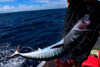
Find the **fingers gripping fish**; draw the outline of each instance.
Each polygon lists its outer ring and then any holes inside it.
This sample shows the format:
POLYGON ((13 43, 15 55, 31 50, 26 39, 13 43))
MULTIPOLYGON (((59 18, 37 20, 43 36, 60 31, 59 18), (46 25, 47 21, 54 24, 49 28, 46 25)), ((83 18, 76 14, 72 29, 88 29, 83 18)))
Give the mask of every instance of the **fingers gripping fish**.
POLYGON ((86 33, 90 32, 90 29, 87 29, 90 24, 89 17, 88 13, 87 15, 84 15, 86 16, 82 19, 78 21, 78 22, 71 30, 63 39, 55 44, 52 45, 46 48, 39 50, 27 53, 19 53, 19 47, 18 45, 16 52, 15 50, 14 54, 13 54, 8 58, 11 58, 17 55, 19 55, 26 58, 31 58, 35 60, 40 60, 38 61, 42 60, 40 61, 48 60, 52 60, 53 59, 62 57, 66 54, 68 54, 68 51, 66 50, 70 50, 69 49, 68 45, 69 47, 73 42, 74 44, 75 40, 82 36, 85 32, 86 33))

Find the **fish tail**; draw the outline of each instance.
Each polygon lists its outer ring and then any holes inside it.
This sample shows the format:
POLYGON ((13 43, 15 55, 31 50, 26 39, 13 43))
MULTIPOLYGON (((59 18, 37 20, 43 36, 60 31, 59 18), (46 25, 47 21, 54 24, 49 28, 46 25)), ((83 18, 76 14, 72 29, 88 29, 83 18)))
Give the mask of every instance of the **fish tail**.
POLYGON ((18 44, 17 50, 9 57, 7 58, 10 59, 18 55, 19 54, 19 50, 20 46, 18 44))

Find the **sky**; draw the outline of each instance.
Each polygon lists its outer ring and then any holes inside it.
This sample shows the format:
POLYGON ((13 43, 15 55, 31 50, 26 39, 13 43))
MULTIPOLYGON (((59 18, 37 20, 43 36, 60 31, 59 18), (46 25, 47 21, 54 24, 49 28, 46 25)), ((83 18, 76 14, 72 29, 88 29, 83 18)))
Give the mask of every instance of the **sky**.
POLYGON ((0 0, 0 13, 4 13, 13 12, 24 11, 37 10, 50 9, 62 8, 66 8, 67 6, 67 0, 0 0))

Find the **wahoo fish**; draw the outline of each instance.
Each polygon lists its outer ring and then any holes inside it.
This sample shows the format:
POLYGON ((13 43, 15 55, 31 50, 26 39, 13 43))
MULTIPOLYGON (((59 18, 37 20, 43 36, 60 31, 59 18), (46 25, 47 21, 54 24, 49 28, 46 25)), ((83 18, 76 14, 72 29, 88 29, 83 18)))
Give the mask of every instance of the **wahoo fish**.
POLYGON ((24 53, 20 53, 19 50, 19 44, 17 48, 17 50, 8 58, 13 58, 13 57, 18 55, 26 58, 30 58, 35 60, 44 61, 50 60, 63 57, 64 56, 68 54, 69 54, 69 53, 71 49, 68 47, 73 45, 72 44, 75 46, 77 44, 73 44, 76 40, 77 39, 82 36, 83 36, 84 33, 86 33, 90 32, 90 28, 89 30, 88 27, 90 24, 91 23, 89 19, 89 15, 87 13, 83 18, 76 23, 74 27, 70 30, 68 34, 58 42, 46 48, 39 50, 34 51, 32 52, 24 53))

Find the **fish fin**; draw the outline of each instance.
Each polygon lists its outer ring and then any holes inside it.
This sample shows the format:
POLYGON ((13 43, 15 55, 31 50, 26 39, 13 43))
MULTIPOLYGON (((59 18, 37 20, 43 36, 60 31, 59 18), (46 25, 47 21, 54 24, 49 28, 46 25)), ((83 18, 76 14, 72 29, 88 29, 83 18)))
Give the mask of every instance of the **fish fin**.
POLYGON ((8 60, 19 54, 19 50, 20 46, 18 45, 17 49, 9 58, 8 56, 8 60))
POLYGON ((46 61, 42 61, 37 67, 43 67, 46 63, 46 61))
POLYGON ((77 29, 73 31, 81 32, 85 32, 92 31, 92 29, 87 29, 83 30, 79 29, 77 29))
POLYGON ((55 48, 59 48, 64 46, 64 44, 60 44, 55 46, 54 46, 50 49, 55 48))
POLYGON ((40 48, 38 48, 38 50, 43 50, 40 48))

